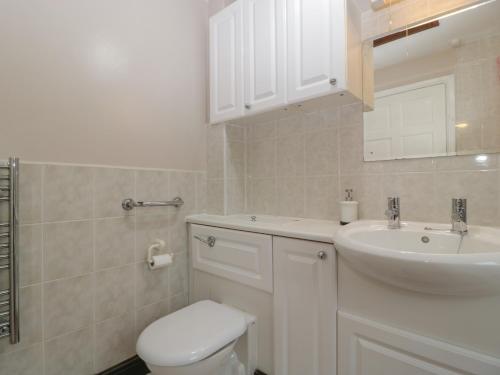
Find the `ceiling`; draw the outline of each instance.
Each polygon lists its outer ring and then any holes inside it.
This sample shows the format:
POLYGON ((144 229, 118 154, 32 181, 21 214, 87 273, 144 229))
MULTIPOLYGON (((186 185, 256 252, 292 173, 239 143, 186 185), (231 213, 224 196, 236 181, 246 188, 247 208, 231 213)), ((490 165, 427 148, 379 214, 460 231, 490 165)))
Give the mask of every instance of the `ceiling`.
POLYGON ((498 28, 498 14, 500 14, 500 2, 499 0, 462 12, 441 19, 439 27, 432 29, 374 48, 374 61, 375 69, 379 69, 407 61, 424 57, 448 50, 453 49, 451 41, 456 40, 462 42, 476 35, 498 28))
POLYGON ((363 12, 371 9, 371 1, 369 0, 355 0, 355 2, 360 10, 361 11, 363 12))

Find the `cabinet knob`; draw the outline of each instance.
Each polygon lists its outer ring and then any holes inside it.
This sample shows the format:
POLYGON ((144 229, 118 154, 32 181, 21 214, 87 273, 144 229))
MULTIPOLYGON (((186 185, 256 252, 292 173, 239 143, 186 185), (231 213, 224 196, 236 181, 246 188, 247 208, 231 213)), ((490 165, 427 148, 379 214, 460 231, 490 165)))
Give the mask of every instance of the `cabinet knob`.
POLYGON ((332 78, 331 80, 330 78, 330 83, 333 87, 334 86, 337 84, 337 80, 336 78, 332 78))
POLYGON ((249 104, 245 104, 245 109, 250 110, 251 109, 251 105, 249 104))
POLYGON ((318 258, 321 260, 323 260, 327 258, 327 253, 324 251, 319 251, 317 254, 318 258))

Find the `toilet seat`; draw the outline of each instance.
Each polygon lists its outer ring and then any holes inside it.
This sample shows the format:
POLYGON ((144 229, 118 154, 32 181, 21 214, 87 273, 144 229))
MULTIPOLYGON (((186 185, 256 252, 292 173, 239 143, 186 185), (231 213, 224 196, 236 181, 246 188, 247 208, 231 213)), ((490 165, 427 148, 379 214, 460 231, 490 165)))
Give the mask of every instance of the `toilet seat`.
POLYGON ((139 337, 137 344, 137 353, 146 363, 157 366, 185 366, 205 359, 223 348, 245 333, 247 326, 246 318, 243 313, 222 304, 207 300, 201 301, 177 311, 154 322, 145 329, 139 337))

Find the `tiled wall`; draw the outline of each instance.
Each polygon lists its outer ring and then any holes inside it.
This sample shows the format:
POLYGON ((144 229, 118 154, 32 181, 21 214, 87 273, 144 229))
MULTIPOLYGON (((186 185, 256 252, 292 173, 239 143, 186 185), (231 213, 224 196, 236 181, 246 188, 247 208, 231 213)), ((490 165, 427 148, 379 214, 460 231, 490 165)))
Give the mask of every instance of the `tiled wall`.
POLYGON ((136 338, 146 325, 163 315, 187 304, 187 236, 184 218, 187 214, 203 211, 205 205, 206 177, 204 172, 129 169, 54 165, 21 164, 21 232, 20 257, 21 343, 14 346, 8 344, 8 339, 0 340, 0 374, 52 375, 57 374, 72 375, 97 373, 134 355, 136 338), (144 262, 148 245, 157 238, 167 241, 167 250, 175 252, 174 266, 150 272, 144 262), (137 209, 127 214, 121 207, 122 199, 129 197, 145 200, 167 200, 178 195, 184 199, 185 204, 181 209, 169 208, 137 209))
MULTIPOLYGON (((469 199, 469 220, 470 224, 500 225, 500 185, 499 156, 495 154, 486 155, 486 160, 476 159, 476 155, 406 160, 363 162, 363 127, 361 106, 356 103, 339 108, 333 108, 312 112, 300 112, 284 119, 246 125, 245 159, 246 208, 240 212, 294 216, 338 220, 338 200, 343 197, 345 188, 353 188, 355 197, 360 203, 360 217, 364 219, 384 219, 386 197, 396 195, 401 197, 403 219, 448 222, 452 197, 464 197, 469 199)), ((223 189, 214 194, 209 187, 208 196, 223 207, 224 198, 223 189)), ((226 202, 226 213, 236 213, 232 206, 226 202)), ((232 163, 232 159, 226 155, 226 167, 232 163)), ((231 189, 228 183, 226 197, 230 197, 231 189)), ((224 133, 224 126, 219 126, 219 135, 224 133)), ((224 187, 224 179, 220 179, 220 185, 224 187)), ((210 213, 223 213, 217 210, 210 213)))

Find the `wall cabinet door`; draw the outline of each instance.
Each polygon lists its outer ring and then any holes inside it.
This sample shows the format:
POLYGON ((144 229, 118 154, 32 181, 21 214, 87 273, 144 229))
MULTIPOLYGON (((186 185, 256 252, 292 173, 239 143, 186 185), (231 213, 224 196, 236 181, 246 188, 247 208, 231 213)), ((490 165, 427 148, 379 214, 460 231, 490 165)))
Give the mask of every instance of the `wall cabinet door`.
POLYGON ((285 0, 245 0, 244 18, 245 50, 245 103, 246 113, 249 114, 285 104, 286 100, 285 84, 286 74, 285 48, 286 44, 285 33, 285 0))
POLYGON ((288 102, 296 102, 338 91, 345 86, 346 59, 345 22, 345 2, 341 0, 287 0, 287 36, 288 98, 288 102))
POLYGON ((237 1, 232 4, 215 15, 210 20, 210 107, 210 115, 212 123, 219 122, 228 119, 243 116, 244 112, 243 65, 243 6, 242 1, 237 1))
POLYGON ((333 245, 316 242, 274 237, 273 242, 274 274, 275 291, 274 299, 275 375, 335 375, 336 368, 336 263, 333 245))

